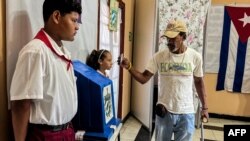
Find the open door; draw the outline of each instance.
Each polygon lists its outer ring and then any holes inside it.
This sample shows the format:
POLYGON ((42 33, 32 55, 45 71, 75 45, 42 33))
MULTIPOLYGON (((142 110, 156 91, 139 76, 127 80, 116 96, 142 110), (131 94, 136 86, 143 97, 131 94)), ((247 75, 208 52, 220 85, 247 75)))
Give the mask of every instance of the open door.
MULTIPOLYGON (((152 56, 155 52, 156 30, 156 24, 157 20, 156 13, 156 0, 137 0, 135 1, 134 32, 133 57, 133 66, 140 71, 144 71, 147 63, 152 56)), ((152 115, 153 107, 152 109, 153 101, 154 81, 152 77, 151 80, 145 84, 141 84, 134 79, 132 80, 131 109, 133 115, 139 120, 140 120, 145 127, 149 128, 150 132, 152 129, 152 115)))
POLYGON ((125 4, 120 0, 117 1, 119 5, 117 17, 117 30, 115 31, 110 30, 109 27, 110 17, 110 13, 109 0, 100 0, 99 3, 99 22, 98 49, 105 49, 110 51, 112 55, 113 61, 114 63, 112 68, 109 73, 109 78, 113 81, 115 109, 115 113, 118 118, 121 118, 122 100, 122 82, 123 71, 117 63, 118 56, 124 52, 124 40, 125 10, 125 4))

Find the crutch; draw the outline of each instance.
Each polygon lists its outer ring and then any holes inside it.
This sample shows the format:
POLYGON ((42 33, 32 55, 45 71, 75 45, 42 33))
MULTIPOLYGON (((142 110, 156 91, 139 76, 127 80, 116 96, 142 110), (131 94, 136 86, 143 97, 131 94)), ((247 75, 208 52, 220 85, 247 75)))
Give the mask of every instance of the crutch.
POLYGON ((208 119, 204 117, 203 116, 201 123, 201 136, 200 140, 203 141, 204 141, 204 130, 203 123, 207 123, 208 121, 208 119))

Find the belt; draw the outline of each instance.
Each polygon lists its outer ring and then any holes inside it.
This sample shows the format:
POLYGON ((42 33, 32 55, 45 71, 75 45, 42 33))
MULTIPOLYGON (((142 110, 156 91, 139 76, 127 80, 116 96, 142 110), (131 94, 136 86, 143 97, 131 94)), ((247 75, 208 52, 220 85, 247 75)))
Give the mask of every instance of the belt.
POLYGON ((69 122, 61 125, 53 125, 39 124, 35 124, 31 123, 29 124, 31 128, 35 128, 43 130, 55 131, 53 132, 64 130, 69 128, 70 126, 71 128, 71 122, 69 122))

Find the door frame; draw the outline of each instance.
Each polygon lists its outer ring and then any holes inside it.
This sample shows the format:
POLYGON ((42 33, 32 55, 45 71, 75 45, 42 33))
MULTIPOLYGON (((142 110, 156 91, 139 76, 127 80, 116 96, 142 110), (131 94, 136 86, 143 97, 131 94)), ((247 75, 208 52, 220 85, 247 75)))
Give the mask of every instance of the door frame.
MULTIPOLYGON (((119 7, 121 10, 121 19, 122 21, 120 25, 120 54, 124 54, 124 46, 125 24, 125 3, 121 0, 117 0, 118 4, 119 2, 119 7)), ((123 82, 123 69, 120 69, 119 72, 119 87, 118 102, 118 106, 117 117, 120 118, 122 117, 122 103, 123 97, 122 99, 123 82)), ((97 49, 99 49, 100 37, 100 0, 98 2, 98 25, 97 42, 97 49)), ((109 8, 110 6, 110 0, 107 0, 107 4, 109 8)))

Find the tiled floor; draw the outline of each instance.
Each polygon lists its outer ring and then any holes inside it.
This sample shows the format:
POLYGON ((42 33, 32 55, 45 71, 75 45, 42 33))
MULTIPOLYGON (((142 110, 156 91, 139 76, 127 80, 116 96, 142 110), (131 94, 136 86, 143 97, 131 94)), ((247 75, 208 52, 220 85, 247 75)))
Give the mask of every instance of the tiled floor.
POLYGON ((120 141, 135 141, 135 139, 141 127, 141 123, 133 117, 131 115, 125 122, 123 125, 122 129, 121 127, 120 136, 120 141))
MULTIPOLYGON (((250 122, 246 122, 242 121, 231 120, 216 118, 210 118, 208 123, 205 123, 204 126, 204 137, 205 141, 223 141, 223 126, 229 124, 250 124, 250 122)), ((141 128, 141 124, 137 119, 132 116, 130 116, 125 122, 120 132, 120 141, 135 141, 139 132, 139 131, 141 128)), ((201 129, 199 128, 200 129, 196 129, 193 139, 193 141, 200 141, 201 133, 201 129)), ((153 136, 151 141, 154 141, 154 140, 153 136)), ((149 138, 148 141, 149 141, 151 140, 149 138)), ((147 140, 143 140, 146 141, 147 141, 147 140)), ((137 141, 139 141, 138 139, 137 141)))

